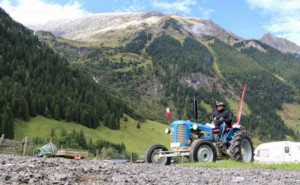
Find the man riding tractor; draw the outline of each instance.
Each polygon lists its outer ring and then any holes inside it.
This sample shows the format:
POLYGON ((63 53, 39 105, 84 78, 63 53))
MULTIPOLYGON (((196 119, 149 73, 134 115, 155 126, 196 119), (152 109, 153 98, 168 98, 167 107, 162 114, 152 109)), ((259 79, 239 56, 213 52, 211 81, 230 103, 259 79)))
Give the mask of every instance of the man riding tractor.
POLYGON ((222 143, 226 142, 221 140, 221 139, 225 132, 227 128, 230 128, 234 117, 232 112, 226 109, 225 108, 226 105, 222 102, 218 102, 217 100, 216 105, 217 110, 213 112, 211 120, 212 120, 215 126, 214 130, 215 129, 219 129, 218 136, 218 140, 222 143))

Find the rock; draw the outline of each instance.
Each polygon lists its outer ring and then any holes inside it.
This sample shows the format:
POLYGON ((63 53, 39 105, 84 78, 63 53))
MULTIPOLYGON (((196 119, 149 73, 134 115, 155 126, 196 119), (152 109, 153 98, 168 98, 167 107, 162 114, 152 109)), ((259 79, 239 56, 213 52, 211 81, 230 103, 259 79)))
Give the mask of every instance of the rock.
POLYGON ((11 176, 7 175, 4 177, 5 182, 6 181, 7 181, 11 179, 11 176))
POLYGON ((233 178, 232 182, 236 183, 240 183, 244 182, 245 178, 243 177, 231 177, 233 178))
POLYGON ((0 169, 0 184, 247 184, 300 184, 300 171, 295 171, 248 169, 227 169, 196 167, 184 167, 175 165, 163 166, 148 164, 127 163, 123 164, 114 164, 114 162, 105 160, 85 160, 77 161, 66 159, 56 158, 46 159, 27 157, 10 156, 0 155, 1 162, 0 169))

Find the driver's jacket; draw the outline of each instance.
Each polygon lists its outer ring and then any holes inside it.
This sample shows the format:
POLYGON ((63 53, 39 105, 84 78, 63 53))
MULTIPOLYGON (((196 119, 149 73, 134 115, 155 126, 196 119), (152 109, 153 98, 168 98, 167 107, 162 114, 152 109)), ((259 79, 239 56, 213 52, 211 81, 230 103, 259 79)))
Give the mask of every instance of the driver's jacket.
POLYGON ((212 118, 213 122, 216 126, 220 126, 224 121, 228 126, 229 127, 231 127, 231 124, 233 120, 233 114, 232 112, 225 109, 224 109, 220 111, 217 111, 213 112, 212 118), (220 121, 221 117, 223 117, 223 121, 220 121))

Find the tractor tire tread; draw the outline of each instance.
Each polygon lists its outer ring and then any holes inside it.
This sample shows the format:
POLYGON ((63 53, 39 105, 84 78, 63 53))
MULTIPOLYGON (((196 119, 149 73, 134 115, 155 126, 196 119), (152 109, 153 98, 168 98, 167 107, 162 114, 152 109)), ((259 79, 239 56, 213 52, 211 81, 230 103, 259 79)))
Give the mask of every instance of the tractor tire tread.
POLYGON ((240 131, 236 132, 232 139, 230 143, 229 151, 230 151, 231 158, 236 161, 242 161, 243 159, 241 149, 241 144, 244 139, 247 139, 250 143, 252 152, 251 161, 251 163, 254 159, 254 152, 253 145, 251 137, 247 132, 248 131, 240 131))

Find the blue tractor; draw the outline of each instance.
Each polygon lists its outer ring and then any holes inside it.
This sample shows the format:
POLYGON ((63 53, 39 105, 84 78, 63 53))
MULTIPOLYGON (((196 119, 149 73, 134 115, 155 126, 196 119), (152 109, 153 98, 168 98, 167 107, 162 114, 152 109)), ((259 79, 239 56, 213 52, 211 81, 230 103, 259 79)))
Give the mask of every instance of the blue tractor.
MULTIPOLYGON (((170 124, 170 128, 166 128, 165 133, 171 135, 171 140, 170 144, 171 152, 163 145, 153 145, 148 150, 145 157, 147 163, 151 163, 165 165, 169 165, 172 157, 182 156, 188 158, 192 162, 213 162, 218 159, 227 158, 231 158, 236 161, 240 161, 249 163, 253 161, 254 157, 254 149, 251 137, 245 130, 241 130, 239 122, 241 116, 243 96, 245 92, 246 86, 244 86, 240 107, 238 114, 238 119, 237 123, 233 124, 231 128, 227 128, 225 132, 223 133, 221 138, 218 138, 219 129, 214 129, 211 124, 200 124, 195 122, 180 120, 175 121, 170 124)), ((196 100, 194 106, 195 115, 197 115, 196 100)), ((197 116, 195 116, 195 120, 197 120, 197 116)))

